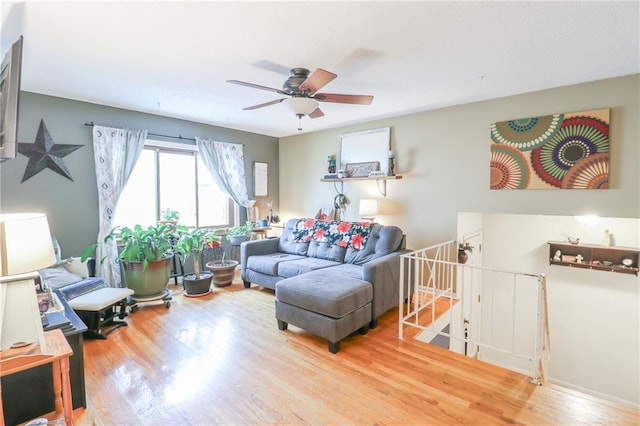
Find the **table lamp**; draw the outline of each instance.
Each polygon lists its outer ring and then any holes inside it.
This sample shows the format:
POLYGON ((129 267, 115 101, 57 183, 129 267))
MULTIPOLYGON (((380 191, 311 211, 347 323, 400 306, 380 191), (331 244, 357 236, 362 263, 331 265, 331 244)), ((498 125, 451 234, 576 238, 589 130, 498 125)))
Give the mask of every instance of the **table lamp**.
POLYGON ((373 222, 375 219, 375 217, 378 213, 378 204, 377 200, 373 199, 361 199, 359 205, 359 215, 363 218, 361 219, 367 220, 373 222))
POLYGON ((46 352, 46 344, 36 295, 35 280, 38 276, 38 270, 51 266, 55 263, 55 256, 46 215, 39 213, 0 214, 0 353, 4 358, 8 349, 26 348, 33 344, 39 344, 41 352, 46 352))

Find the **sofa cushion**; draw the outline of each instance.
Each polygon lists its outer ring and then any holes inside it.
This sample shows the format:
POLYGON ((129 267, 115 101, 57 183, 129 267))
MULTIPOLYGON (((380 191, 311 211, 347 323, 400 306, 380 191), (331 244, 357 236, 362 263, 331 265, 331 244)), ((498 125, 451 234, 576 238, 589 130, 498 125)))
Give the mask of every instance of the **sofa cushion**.
POLYGON ((38 271, 42 281, 45 285, 53 290, 58 289, 84 280, 82 276, 68 271, 63 265, 51 268, 46 268, 38 271))
POLYGON ((247 260, 247 268, 260 273, 274 276, 278 275, 278 265, 282 262, 284 262, 301 259, 305 259, 305 257, 303 256, 286 253, 278 252, 264 255, 257 255, 249 256, 247 260))
POLYGON ((376 223, 371 230, 368 241, 362 250, 357 250, 352 247, 348 247, 345 257, 345 262, 360 265, 393 252, 401 248, 403 237, 403 233, 401 229, 395 226, 383 226, 376 223))
POLYGON ((319 269, 327 268, 333 266, 340 265, 341 263, 329 260, 307 257, 306 258, 279 263, 278 266, 277 275, 286 278, 292 277, 301 274, 319 269))
POLYGON ((285 225, 284 229, 279 239, 278 251, 295 255, 306 256, 309 245, 308 239, 307 241, 299 240, 297 234, 293 234, 300 219, 290 219, 285 225))
POLYGON ((348 277, 356 279, 363 279, 363 265, 350 264, 348 263, 344 263, 331 268, 331 273, 336 273, 343 277, 348 277))
POLYGON ((342 263, 344 261, 346 252, 346 248, 324 242, 311 241, 307 252, 307 256, 315 258, 329 260, 342 263))
POLYGON ((314 271, 307 274, 286 279, 276 283, 276 299, 281 302, 334 318, 341 318, 370 303, 373 296, 372 284, 365 281, 342 276, 331 268, 321 271, 314 271))
POLYGON ((69 302, 70 307, 75 310, 88 311, 93 312, 100 311, 109 307, 110 307, 132 295, 134 291, 128 288, 108 288, 100 288, 94 291, 86 293, 71 300, 69 302))

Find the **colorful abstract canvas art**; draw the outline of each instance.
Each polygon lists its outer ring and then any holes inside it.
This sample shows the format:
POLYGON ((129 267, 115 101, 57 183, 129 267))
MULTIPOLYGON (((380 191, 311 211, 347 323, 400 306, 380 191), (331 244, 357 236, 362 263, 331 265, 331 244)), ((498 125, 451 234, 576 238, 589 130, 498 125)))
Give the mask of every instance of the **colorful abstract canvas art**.
POLYGON ((609 185, 609 131, 610 109, 600 109, 599 110, 585 111, 519 119, 493 123, 491 129, 490 189, 607 189, 609 185))

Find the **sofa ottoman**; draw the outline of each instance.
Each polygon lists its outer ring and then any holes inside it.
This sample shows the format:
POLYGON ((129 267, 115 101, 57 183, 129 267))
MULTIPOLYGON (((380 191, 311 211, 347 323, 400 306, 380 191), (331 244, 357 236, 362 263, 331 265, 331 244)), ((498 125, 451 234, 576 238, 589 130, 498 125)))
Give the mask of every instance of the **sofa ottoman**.
POLYGON ((328 340, 328 348, 331 353, 338 352, 341 340, 356 331, 366 335, 371 321, 373 290, 371 283, 353 277, 337 276, 327 280, 327 270, 318 270, 282 280, 276 284, 275 299, 275 316, 280 330, 286 330, 289 323, 306 330, 328 340))

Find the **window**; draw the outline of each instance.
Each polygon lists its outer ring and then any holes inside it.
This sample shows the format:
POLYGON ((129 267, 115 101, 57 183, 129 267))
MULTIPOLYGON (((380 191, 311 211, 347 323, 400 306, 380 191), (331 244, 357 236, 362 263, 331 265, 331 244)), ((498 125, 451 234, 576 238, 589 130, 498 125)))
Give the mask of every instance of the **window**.
POLYGON ((133 227, 136 223, 144 226, 156 223, 161 219, 161 211, 167 207, 180 212, 180 224, 188 226, 207 227, 229 226, 232 215, 232 204, 230 198, 218 188, 209 172, 199 156, 195 147, 189 146, 183 147, 179 145, 155 141, 148 141, 141 154, 119 200, 115 218, 115 225, 133 227))

